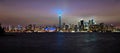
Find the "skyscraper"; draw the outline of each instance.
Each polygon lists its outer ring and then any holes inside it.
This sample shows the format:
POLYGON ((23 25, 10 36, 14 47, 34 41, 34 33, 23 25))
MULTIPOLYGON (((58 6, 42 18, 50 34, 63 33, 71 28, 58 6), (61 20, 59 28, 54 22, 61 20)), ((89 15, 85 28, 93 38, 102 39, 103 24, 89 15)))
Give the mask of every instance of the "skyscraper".
POLYGON ((79 31, 83 31, 84 29, 84 20, 82 18, 79 23, 78 21, 78 27, 79 31))
POLYGON ((90 19, 89 21, 89 25, 94 25, 95 23, 94 19, 90 19))
POLYGON ((62 17, 62 10, 58 10, 57 12, 59 19, 59 31, 61 31, 61 26, 62 24, 61 23, 62 19, 61 21, 62 17))
POLYGON ((89 27, 88 22, 84 22, 84 30, 87 31, 89 30, 89 27))
POLYGON ((82 32, 84 29, 84 20, 80 20, 81 26, 80 24, 81 27, 82 32))

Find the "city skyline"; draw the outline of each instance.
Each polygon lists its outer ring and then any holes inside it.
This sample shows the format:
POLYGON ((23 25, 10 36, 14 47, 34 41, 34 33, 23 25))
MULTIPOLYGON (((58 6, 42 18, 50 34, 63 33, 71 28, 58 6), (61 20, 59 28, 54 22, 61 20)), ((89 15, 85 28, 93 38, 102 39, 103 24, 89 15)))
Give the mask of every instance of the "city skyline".
POLYGON ((120 7, 119 7, 120 5, 120 1, 118 0, 49 0, 51 1, 47 0, 34 1, 32 0, 10 0, 12 1, 6 0, 1 0, 0 3, 0 8, 1 6, 0 10, 1 14, 0 12, 0 22, 3 24, 8 25, 13 24, 11 25, 16 25, 21 24, 19 25, 34 24, 58 24, 58 16, 56 12, 57 9, 59 9, 63 10, 62 22, 74 24, 78 24, 76 23, 81 19, 91 19, 91 16, 94 16, 94 20, 95 19, 97 23, 101 23, 101 22, 109 24, 113 24, 119 26, 120 26, 120 7))
POLYGON ((6 33, 7 32, 120 32, 120 29, 119 31, 120 28, 117 28, 117 27, 112 24, 97 23, 96 23, 94 19, 91 19, 86 21, 82 19, 79 21, 77 25, 73 24, 67 24, 65 23, 61 24, 61 15, 59 15, 59 25, 41 25, 31 24, 24 26, 19 25, 15 26, 12 25, 6 26, 3 27, 6 33))

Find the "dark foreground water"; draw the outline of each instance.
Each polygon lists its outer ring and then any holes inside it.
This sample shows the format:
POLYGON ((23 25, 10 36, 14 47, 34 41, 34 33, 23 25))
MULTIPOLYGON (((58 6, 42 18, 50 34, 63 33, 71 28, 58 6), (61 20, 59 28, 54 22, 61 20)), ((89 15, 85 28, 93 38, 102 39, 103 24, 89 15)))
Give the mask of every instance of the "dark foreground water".
POLYGON ((7 33, 7 35, 5 36, 0 36, 0 53, 120 53, 120 33, 7 33))

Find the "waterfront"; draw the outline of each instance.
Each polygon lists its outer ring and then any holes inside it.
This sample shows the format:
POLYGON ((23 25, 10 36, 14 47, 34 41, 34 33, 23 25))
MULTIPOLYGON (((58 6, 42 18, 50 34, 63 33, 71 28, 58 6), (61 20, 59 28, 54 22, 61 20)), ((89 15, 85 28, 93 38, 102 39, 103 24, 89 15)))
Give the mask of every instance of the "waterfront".
POLYGON ((1 36, 0 39, 0 50, 1 50, 0 52, 9 53, 119 53, 120 51, 120 35, 119 35, 120 33, 6 33, 6 36, 1 36))

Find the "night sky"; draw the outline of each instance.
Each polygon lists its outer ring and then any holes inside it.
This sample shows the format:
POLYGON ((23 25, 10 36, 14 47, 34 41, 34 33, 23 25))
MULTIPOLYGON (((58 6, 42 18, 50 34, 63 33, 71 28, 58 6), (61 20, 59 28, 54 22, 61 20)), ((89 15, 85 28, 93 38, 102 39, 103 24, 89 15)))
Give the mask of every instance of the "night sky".
POLYGON ((62 22, 65 22, 69 24, 71 23, 72 24, 77 24, 80 19, 86 19, 84 20, 93 19, 90 17, 94 17, 94 19, 95 19, 97 23, 103 22, 107 24, 109 24, 120 25, 120 0, 0 0, 0 22, 5 25, 14 25, 21 24, 19 25, 34 24, 57 24, 58 22, 58 18, 57 13, 56 13, 58 9, 61 9, 63 12, 62 22))

